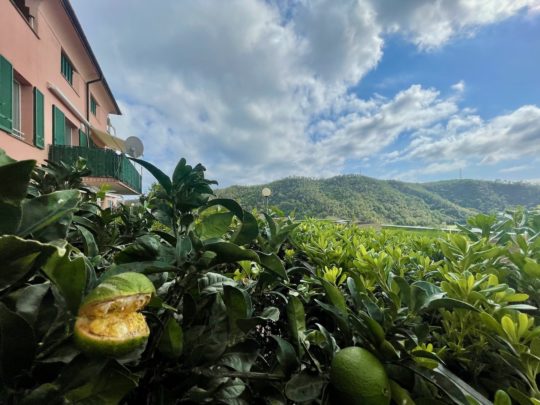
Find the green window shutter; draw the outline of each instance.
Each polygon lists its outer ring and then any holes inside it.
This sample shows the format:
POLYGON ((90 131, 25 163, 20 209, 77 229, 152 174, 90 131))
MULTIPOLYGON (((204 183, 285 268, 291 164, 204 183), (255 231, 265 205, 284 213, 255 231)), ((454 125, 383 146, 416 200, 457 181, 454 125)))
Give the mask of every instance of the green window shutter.
POLYGON ((91 101, 90 105, 90 109, 93 115, 96 116, 97 112, 97 103, 93 96, 92 95, 90 101, 91 101))
POLYGON ((13 123, 12 119, 13 111, 12 99, 13 95, 13 69, 11 64, 5 58, 0 55, 0 128, 1 128, 11 133, 13 127, 13 123))
POLYGON ((74 69, 72 64, 68 57, 63 53, 61 55, 61 72, 62 74, 70 84, 73 84, 73 73, 74 69))
POLYGON ((86 134, 83 130, 79 129, 79 146, 84 147, 88 147, 88 138, 86 134))
POLYGON ((53 104, 53 145, 65 145, 65 116, 63 112, 55 106, 53 104))
POLYGON ((35 146, 43 149, 45 145, 44 138, 44 97, 42 93, 36 88, 34 88, 34 142, 35 146))

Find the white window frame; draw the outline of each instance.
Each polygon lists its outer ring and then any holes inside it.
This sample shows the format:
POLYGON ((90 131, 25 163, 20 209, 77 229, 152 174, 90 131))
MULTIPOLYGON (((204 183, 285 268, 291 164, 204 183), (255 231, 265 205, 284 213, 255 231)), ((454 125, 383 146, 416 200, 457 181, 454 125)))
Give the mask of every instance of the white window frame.
POLYGON ((12 116, 12 134, 19 139, 24 139, 24 134, 21 129, 22 129, 22 98, 21 85, 18 81, 14 79, 13 81, 12 108, 13 109, 12 116))

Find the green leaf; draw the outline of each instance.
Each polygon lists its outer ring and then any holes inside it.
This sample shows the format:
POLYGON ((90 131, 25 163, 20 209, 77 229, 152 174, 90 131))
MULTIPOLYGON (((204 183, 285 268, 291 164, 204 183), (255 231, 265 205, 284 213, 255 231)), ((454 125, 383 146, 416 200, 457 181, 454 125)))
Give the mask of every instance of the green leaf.
POLYGON ((263 311, 259 316, 252 317, 247 319, 238 319, 237 322, 238 327, 245 333, 249 332, 252 329, 257 325, 270 321, 276 322, 279 319, 280 313, 279 309, 275 307, 266 307, 263 311))
POLYGON ((176 244, 176 250, 177 264, 180 265, 184 264, 187 260, 193 249, 192 240, 191 242, 190 236, 182 235, 178 237, 176 244))
POLYGON ((21 372, 31 366, 35 355, 36 347, 36 343, 34 333, 32 328, 23 317, 11 311, 2 303, 0 303, 0 375, 2 380, 6 383, 11 384, 21 372))
POLYGON ((229 229, 231 222, 233 218, 233 213, 229 212, 223 212, 210 215, 202 218, 201 222, 198 227, 200 239, 204 239, 215 238, 223 236, 229 229))
POLYGON ((332 284, 326 280, 321 278, 320 281, 325 289, 326 295, 331 304, 335 306, 344 316, 347 316, 347 307, 344 295, 341 292, 338 287, 332 284))
POLYGON ((259 353, 258 347, 256 343, 252 341, 247 341, 234 347, 233 352, 229 352, 224 354, 219 361, 219 365, 225 366, 239 372, 249 372, 257 360, 259 353))
POLYGON ((439 365, 437 369, 433 370, 413 364, 407 364, 406 367, 412 370, 412 371, 436 386, 448 396, 453 402, 461 404, 467 404, 468 402, 466 396, 470 396, 482 405, 491 405, 491 402, 484 397, 473 388, 447 369, 439 365))
POLYGON ((192 168, 191 166, 186 164, 186 160, 185 158, 181 158, 177 164, 173 173, 172 179, 172 183, 175 188, 176 188, 181 184, 183 179, 192 172, 192 168))
POLYGON ((54 246, 40 243, 36 241, 26 240, 11 235, 9 236, 0 236, 0 291, 4 290, 38 270, 41 265, 58 249, 54 246))
POLYGON ((99 373, 93 375, 82 385, 68 391, 65 395, 65 399, 71 403, 97 404, 112 405, 117 404, 132 390, 137 386, 138 377, 133 374, 128 374, 128 372, 115 365, 112 362, 99 373))
POLYGON ((151 234, 147 234, 136 239, 136 241, 126 247, 114 256, 114 262, 118 264, 145 261, 153 261, 158 257, 161 245, 159 238, 151 234))
POLYGON ((25 396, 20 403, 20 405, 31 405, 54 404, 58 399, 60 392, 60 388, 58 385, 50 383, 45 383, 32 390, 29 394, 25 395, 25 396))
POLYGON ((237 229, 232 238, 233 242, 239 245, 245 245, 251 243, 259 234, 259 230, 257 221, 255 217, 249 212, 244 210, 243 213, 242 223, 237 229))
POLYGON ((182 354, 183 350, 183 332, 181 327, 178 323, 174 318, 170 318, 165 326, 165 327, 158 346, 160 352, 165 356, 171 359, 179 358, 182 354))
POLYGON ((239 319, 251 317, 252 311, 252 307, 250 295, 245 291, 241 289, 234 286, 228 285, 223 285, 223 300, 225 304, 227 309, 227 313, 230 319, 232 319, 234 323, 239 319))
POLYGON ((512 399, 518 403, 520 405, 534 405, 532 401, 529 398, 529 397, 517 389, 513 387, 509 387, 507 390, 512 399))
POLYGON ((299 345, 300 343, 300 338, 306 330, 306 323, 304 306, 299 298, 295 296, 290 296, 288 300, 286 310, 289 327, 289 331, 291 335, 293 341, 299 345))
POLYGON ((65 238, 69 224, 74 211, 76 210, 80 201, 80 194, 78 190, 66 190, 64 191, 58 191, 28 200, 23 201, 22 208, 22 219, 17 234, 23 237, 42 231, 47 227, 52 226, 55 228, 54 237, 50 239, 61 239, 65 238), (68 222, 61 222, 62 219, 68 222))
POLYGON ((508 394, 503 390, 497 390, 496 394, 495 395, 494 405, 512 405, 512 402, 508 394))
POLYGON ((312 401, 320 397, 322 390, 326 383, 322 376, 313 376, 304 372, 297 374, 293 375, 291 379, 287 383, 285 387, 285 394, 289 400, 296 402, 303 402, 312 401))
POLYGON ((105 272, 101 273, 99 278, 98 283, 111 276, 129 271, 141 273, 147 275, 171 272, 177 271, 176 267, 170 264, 159 261, 143 261, 141 262, 134 262, 119 264, 114 264, 109 267, 105 272))
POLYGON ((233 263, 239 261, 246 260, 250 260, 259 263, 260 261, 259 257, 255 251, 251 250, 242 248, 233 243, 225 242, 215 242, 204 245, 204 250, 209 251, 216 253, 216 257, 213 259, 211 264, 212 266, 223 263, 233 263))
POLYGON ((86 255, 91 258, 96 256, 99 254, 99 250, 93 234, 86 228, 84 226, 76 225, 76 227, 80 232, 83 239, 84 250, 86 255))
POLYGON ((479 314, 480 318, 485 326, 493 331, 498 332, 496 333, 500 336, 504 336, 504 331, 500 324, 494 317, 489 314, 485 312, 482 312, 479 314))
POLYGON ((1 165, 0 166, 0 187, 0 201, 10 203, 13 205, 17 205, 25 198, 33 169, 34 169, 36 162, 35 160, 25 160, 1 165))
POLYGON ((393 380, 389 380, 391 391, 392 399, 396 404, 401 405, 415 405, 415 403, 410 396, 410 393, 399 385, 398 383, 393 380))
POLYGON ((218 293, 223 291, 224 286, 228 285, 231 286, 236 286, 236 282, 232 279, 228 277, 222 275, 218 273, 207 272, 205 275, 201 276, 198 280, 198 284, 199 292, 204 295, 207 294, 213 294, 218 293))
POLYGON ((43 284, 33 284, 16 291, 16 304, 15 308, 18 315, 22 316, 29 324, 33 326, 38 316, 42 301, 45 295, 49 291, 50 285, 45 283, 43 284))
POLYGON ((276 357, 280 366, 282 372, 286 375, 288 375, 297 368, 300 364, 293 346, 289 342, 278 336, 271 336, 276 342, 278 346, 276 352, 276 357))
POLYGON ((84 258, 80 256, 70 259, 69 252, 56 252, 43 267, 43 270, 46 275, 54 284, 58 289, 65 300, 68 308, 72 314, 77 314, 78 309, 86 287, 87 275, 84 258))
POLYGON ((540 263, 538 263, 529 258, 525 258, 526 262, 523 268, 524 272, 531 277, 538 278, 540 278, 540 263))
POLYGON ((20 206, 16 206, 6 202, 0 201, 0 235, 5 234, 15 234, 20 225, 22 214, 22 210, 20 206))
POLYGON ((170 178, 164 173, 159 169, 150 163, 143 160, 130 157, 130 159, 136 162, 142 166, 146 169, 155 177, 158 182, 163 188, 168 195, 172 195, 172 183, 170 178))
POLYGON ((220 198, 216 198, 209 201, 201 210, 202 211, 213 206, 220 205, 226 208, 235 215, 242 221, 244 220, 244 214, 245 212, 239 204, 235 200, 229 199, 220 198))
POLYGON ((272 253, 268 254, 260 252, 257 252, 259 256, 261 265, 284 280, 289 280, 283 263, 276 254, 272 253))
POLYGON ((457 308, 466 309, 475 312, 481 312, 477 308, 466 302, 452 298, 444 297, 442 298, 436 298, 428 301, 424 308, 431 310, 442 308, 449 310, 452 310, 457 308))

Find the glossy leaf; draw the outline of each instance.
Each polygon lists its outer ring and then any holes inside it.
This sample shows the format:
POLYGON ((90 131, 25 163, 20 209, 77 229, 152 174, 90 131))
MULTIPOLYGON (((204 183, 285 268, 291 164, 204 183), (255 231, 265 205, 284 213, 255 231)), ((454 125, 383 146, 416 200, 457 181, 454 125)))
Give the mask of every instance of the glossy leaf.
POLYGON ((169 318, 166 324, 158 346, 161 353, 165 356, 170 359, 175 359, 181 356, 183 351, 183 332, 181 327, 178 323, 174 318, 169 318))
POLYGON ((289 331, 292 337, 293 342, 299 344, 300 340, 304 333, 306 329, 306 323, 304 306, 299 298, 295 296, 290 296, 287 305, 286 310, 289 328, 289 331))
POLYGON ((4 202, 0 200, 0 235, 5 234, 15 234, 20 225, 21 220, 22 216, 22 210, 20 206, 4 202))
POLYGON ((163 188, 167 194, 171 195, 172 191, 172 184, 171 180, 168 176, 155 166, 148 162, 143 160, 129 157, 133 161, 134 161, 142 166, 152 174, 163 188))
POLYGON ((3 150, 0 149, 0 153, 4 154, 3 162, 8 164, 0 164, 0 186, 0 201, 12 204, 13 205, 17 205, 25 198, 33 169, 36 163, 35 160, 12 161, 11 163, 7 163, 6 156, 3 150))
POLYGON ((36 342, 33 330, 24 318, 11 311, 2 303, 0 303, 0 376, 5 383, 11 384, 20 374, 24 370, 31 366, 35 355, 36 347, 36 342))
POLYGON ((53 235, 57 239, 65 238, 67 232, 67 228, 70 224, 72 215, 77 208, 80 201, 80 193, 76 190, 67 190, 65 191, 59 191, 44 195, 39 197, 24 201, 22 205, 22 219, 17 234, 23 237, 40 232, 43 232, 45 228, 51 226, 55 228, 53 235))
POLYGON ((86 268, 84 258, 80 256, 72 259, 69 257, 69 253, 61 252, 56 252, 46 264, 42 270, 58 289, 64 298, 68 308, 72 314, 76 314, 86 288, 87 276, 86 268))
POLYGON ((321 376, 313 376, 304 372, 293 375, 291 379, 287 383, 285 387, 285 393, 288 399, 295 402, 305 402, 314 400, 319 397, 326 382, 321 376))
POLYGON ((266 253, 258 252, 258 257, 259 255, 261 265, 284 280, 289 280, 283 263, 276 254, 272 253, 268 254, 266 253))
POLYGON ((250 213, 246 211, 244 211, 241 225, 238 228, 232 238, 233 242, 239 245, 244 245, 248 244, 254 240, 259 234, 259 230, 256 218, 250 213))
POLYGON ((13 236, 0 236, 0 291, 8 288, 20 280, 38 270, 41 265, 58 249, 54 246, 40 243, 36 241, 26 240, 13 236))
POLYGON ((233 243, 227 242, 215 242, 204 245, 206 251, 214 252, 216 256, 212 261, 212 265, 223 263, 232 263, 244 260, 249 260, 253 261, 260 262, 259 255, 258 257, 257 253, 251 250, 242 248, 233 243))

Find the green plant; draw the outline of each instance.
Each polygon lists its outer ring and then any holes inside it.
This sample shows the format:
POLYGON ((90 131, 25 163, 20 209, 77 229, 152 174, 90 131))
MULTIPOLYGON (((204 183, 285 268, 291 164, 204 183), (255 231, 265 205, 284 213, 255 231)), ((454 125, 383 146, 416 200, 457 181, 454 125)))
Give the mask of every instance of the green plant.
POLYGON ((146 161, 137 161, 153 174, 159 183, 138 207, 123 207, 116 212, 98 207, 75 189, 61 189, 67 183, 40 180, 34 160, 17 162, 0 152, 0 177, 11 181, 0 183, 0 402, 8 403, 233 403, 331 403, 330 366, 340 348, 360 346, 377 358, 389 378, 394 403, 489 404, 492 398, 497 405, 510 401, 526 405, 539 403, 540 395, 536 381, 540 365, 538 312, 540 283, 540 250, 536 212, 522 211, 503 227, 505 234, 494 238, 492 220, 483 221, 484 231, 464 227, 460 235, 429 235, 390 230, 380 231, 316 220, 297 221, 278 215, 246 211, 236 201, 215 197, 202 165, 191 166, 182 158, 170 177, 146 161), (131 272, 145 275, 157 291, 143 311, 149 330, 147 345, 122 357, 98 356, 81 351, 73 340, 75 322, 90 293, 107 279, 131 272))

